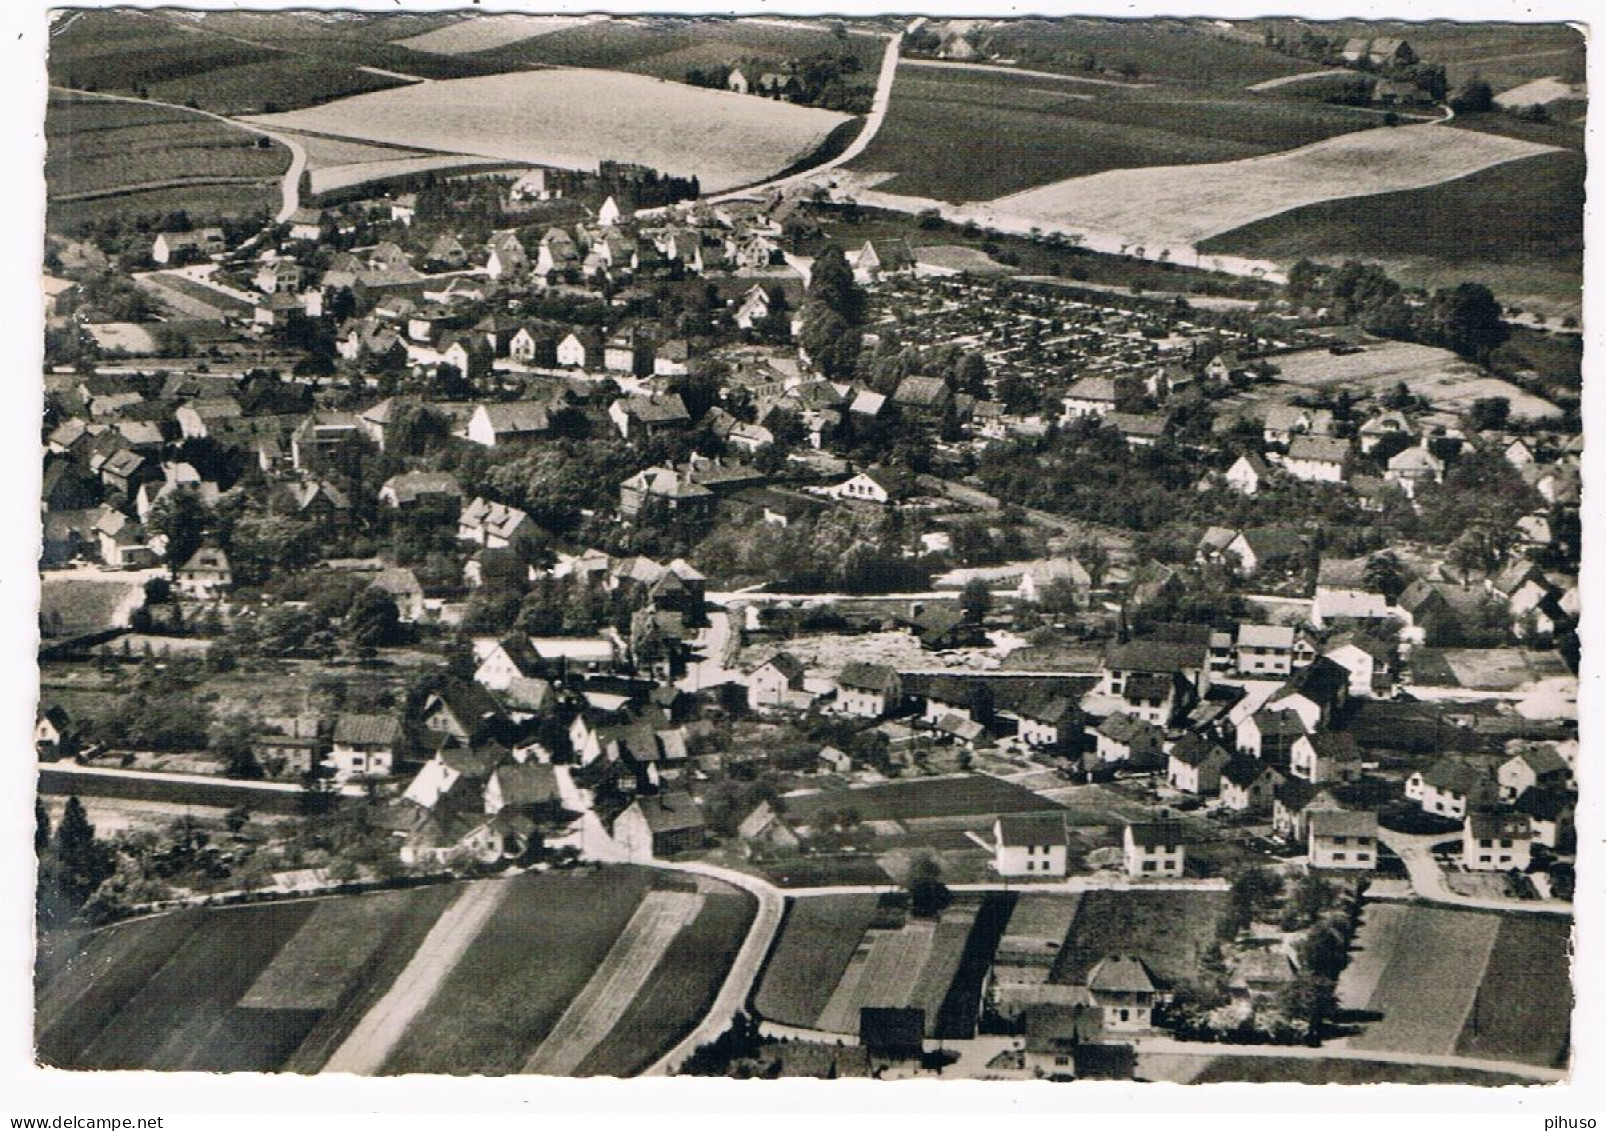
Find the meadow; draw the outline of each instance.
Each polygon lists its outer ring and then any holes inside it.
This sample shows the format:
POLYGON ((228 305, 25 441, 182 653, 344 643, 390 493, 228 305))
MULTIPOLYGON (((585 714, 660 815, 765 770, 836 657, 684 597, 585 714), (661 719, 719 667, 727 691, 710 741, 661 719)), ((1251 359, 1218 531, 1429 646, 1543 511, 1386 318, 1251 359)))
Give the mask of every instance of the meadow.
POLYGON ((515 13, 494 13, 464 18, 391 42, 400 47, 436 54, 457 55, 494 50, 529 39, 585 24, 595 17, 540 16, 515 13))
POLYGON ((768 960, 753 1002, 762 1017, 784 1024, 805 1027, 814 1025, 877 911, 877 895, 844 895, 802 898, 789 901, 781 929, 768 960))
POLYGON ((989 71, 908 67, 898 71, 886 120, 866 150, 850 164, 856 172, 896 174, 876 186, 882 191, 959 202, 990 199, 1063 180, 1113 170, 1183 163, 1226 162, 1304 145, 1374 124, 1374 117, 1342 108, 1274 102, 1247 93, 1162 87, 1143 89, 1090 88, 1083 84, 989 71))
POLYGON ((546 70, 417 85, 352 97, 309 109, 251 119, 256 124, 413 148, 578 169, 594 169, 601 158, 639 163, 669 174, 698 177, 705 192, 761 180, 810 154, 847 116, 778 102, 660 82, 642 76, 581 70, 546 70))
POLYGON ((1228 893, 1221 891, 1090 891, 1083 895, 1049 979, 1056 984, 1082 984, 1095 964, 1108 955, 1124 953, 1140 955, 1161 978, 1172 979, 1189 978, 1197 968, 1199 953, 1215 939, 1217 923, 1227 907, 1228 893))

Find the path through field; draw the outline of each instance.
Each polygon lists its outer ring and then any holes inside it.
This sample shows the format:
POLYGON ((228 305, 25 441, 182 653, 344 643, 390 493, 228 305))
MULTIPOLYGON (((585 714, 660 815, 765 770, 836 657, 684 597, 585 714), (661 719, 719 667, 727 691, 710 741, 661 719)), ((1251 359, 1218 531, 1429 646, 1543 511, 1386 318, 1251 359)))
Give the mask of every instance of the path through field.
POLYGON ((1252 92, 1264 91, 1323 77, 1348 75, 1356 73, 1343 68, 1330 68, 1297 74, 1281 76, 1249 85, 1246 89, 1252 92))
POLYGON ((1129 82, 1029 69, 993 64, 972 63, 960 61, 919 59, 906 61, 905 65, 913 67, 960 70, 1020 76, 1125 89, 1146 89, 1154 87, 1152 83, 1129 82))
POLYGON ((412 1021, 427 1006, 509 889, 509 884, 496 878, 470 883, 434 924, 414 955, 385 996, 371 1008, 324 1066, 323 1071, 376 1075, 412 1021))
POLYGON ((597 970, 527 1061, 523 1070, 524 1074, 570 1076, 590 1052, 606 1037, 644 986, 651 973, 679 932, 696 918, 705 900, 702 895, 679 892, 652 892, 647 894, 597 970))

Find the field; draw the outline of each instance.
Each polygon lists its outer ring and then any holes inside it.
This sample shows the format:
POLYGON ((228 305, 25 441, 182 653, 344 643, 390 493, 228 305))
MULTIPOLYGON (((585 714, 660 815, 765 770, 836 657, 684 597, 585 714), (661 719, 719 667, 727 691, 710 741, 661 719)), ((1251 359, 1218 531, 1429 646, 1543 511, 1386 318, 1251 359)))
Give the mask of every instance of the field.
POLYGON ((975 39, 981 50, 1017 60, 1022 67, 1074 74, 1086 73, 1082 63, 1090 54, 1102 72, 1124 73, 1140 82, 1197 84, 1202 83, 1237 89, 1265 80, 1311 69, 1304 61, 1281 55, 1259 45, 1227 39, 1196 21, 1164 20, 1067 19, 1063 20, 1024 20, 989 27, 975 39))
POLYGON ((1312 1059, 1256 1056, 1252 1057, 1217 1057, 1188 1082, 1196 1084, 1215 1083, 1291 1083, 1317 1085, 1338 1084, 1374 1084, 1379 1083, 1496 1086, 1532 1084, 1528 1078, 1460 1068, 1344 1059, 1312 1059))
POLYGON ((593 17, 538 16, 510 13, 499 13, 458 20, 404 39, 391 41, 396 45, 433 54, 456 55, 491 50, 539 36, 550 34, 587 23, 593 17))
POLYGON ((132 93, 137 88, 229 67, 284 58, 274 49, 196 32, 155 14, 125 9, 66 15, 52 31, 47 65, 52 84, 132 93))
POLYGON ((40 1060, 63 1067, 215 1070, 306 1071, 322 1064, 323 1050, 361 1015, 351 1009, 369 992, 381 991, 400 969, 387 956, 404 947, 417 925, 433 922, 451 891, 440 887, 365 896, 208 911, 185 911, 113 927, 88 937, 85 947, 48 981, 39 994, 36 1025, 40 1060))
POLYGON ((1293 209, 1201 241, 1200 253, 1221 253, 1290 263, 1302 257, 1335 262, 1353 258, 1382 263, 1400 282, 1432 288, 1472 279, 1489 284, 1504 301, 1553 315, 1578 314, 1582 297, 1584 154, 1569 151, 1545 153, 1502 164, 1430 187, 1322 202, 1293 209))
POLYGON ((1429 125, 1367 129, 1276 154, 1216 164, 1117 170, 1054 184, 992 202, 999 211, 1123 238, 1155 248, 1166 247, 1182 254, 1202 240, 1270 216, 1325 200, 1423 188, 1547 151, 1544 146, 1520 140, 1429 125))
POLYGON ((658 82, 641 76, 577 70, 549 70, 422 84, 345 99, 310 109, 252 119, 259 124, 413 148, 580 169, 593 169, 601 158, 638 162, 667 173, 699 177, 704 190, 726 188, 763 179, 810 154, 847 116, 767 100, 658 82), (487 105, 501 108, 496 115, 484 113, 487 105))
POLYGON ((1226 908, 1228 893, 1215 891, 1172 891, 1134 892, 1090 891, 1083 895, 1049 980, 1057 984, 1081 984, 1097 961, 1111 954, 1128 953, 1142 957, 1160 977, 1174 979, 1193 975, 1201 950, 1215 939, 1217 921, 1226 908))
POLYGON ((702 911, 667 947, 655 977, 630 1003, 611 1030, 574 1069, 579 1076, 607 1075, 626 1076, 639 1073, 682 1038, 717 995, 745 937, 755 911, 755 901, 745 893, 705 895, 702 911))
POLYGON ((899 67, 886 120, 864 153, 850 163, 855 172, 896 174, 876 187, 882 191, 958 202, 986 200, 1071 178, 1121 169, 1189 163, 1228 162, 1308 144, 1371 125, 1376 119, 1344 108, 1271 102, 1250 94, 1195 90, 1110 88, 988 71, 899 67))
POLYGON ((329 166, 312 171, 309 181, 311 194, 317 195, 336 191, 391 178, 403 177, 425 172, 474 168, 491 168, 505 163, 493 158, 481 158, 447 155, 421 155, 410 157, 400 157, 329 166))
POLYGON ((1368 344, 1361 352, 1339 356, 1324 350, 1311 350, 1277 356, 1274 360, 1281 382, 1307 389, 1349 389, 1354 395, 1381 395, 1405 380, 1415 394, 1428 398, 1436 408, 1464 412, 1476 399, 1497 396, 1509 399, 1514 419, 1541 419, 1560 414, 1553 405, 1506 382, 1485 374, 1444 349, 1403 342, 1381 341, 1368 344))
POLYGON ((160 101, 193 103, 200 108, 223 114, 263 113, 314 105, 341 97, 403 85, 406 80, 323 59, 284 57, 212 69, 166 82, 152 83, 148 88, 149 96, 160 101))
POLYGON ((811 1027, 820 1015, 876 912, 878 898, 874 894, 812 897, 790 900, 780 934, 767 962, 753 1002, 761 1017, 792 1026, 811 1027))
POLYGON ((240 199, 268 202, 290 160, 287 150, 250 132, 181 109, 112 102, 89 98, 52 96, 47 106, 45 175, 52 206, 116 196, 120 210, 139 210, 126 195, 144 190, 229 184, 240 199))
POLYGON ((924 1009, 928 1036, 968 1037, 973 1034, 982 981, 1008 909, 1008 896, 958 900, 935 919, 916 919, 895 908, 880 909, 874 896, 816 896, 792 901, 778 941, 770 955, 754 1000, 759 1015, 781 1024, 842 1034, 857 1033, 860 1009, 872 1006, 911 1007, 924 1009))
POLYGON ((1490 1059, 1507 1059, 1554 1067, 1564 1066, 1570 1046, 1571 981, 1570 923, 1560 918, 1548 917, 1507 917, 1501 922, 1497 938, 1467 1021, 1454 1048, 1458 1055, 1490 1059))
POLYGON ((775 69, 787 61, 825 52, 853 54, 860 62, 860 69, 853 79, 871 86, 885 41, 878 37, 854 34, 840 40, 827 30, 737 20, 656 18, 592 20, 469 56, 474 59, 501 67, 554 66, 590 67, 641 74, 674 81, 683 81, 688 68, 739 64, 750 69, 775 69))
POLYGON ((1502 921, 1498 916, 1422 906, 1374 904, 1368 907, 1356 944, 1369 953, 1364 967, 1345 974, 1338 991, 1346 1008, 1379 1016, 1351 1041, 1351 1048, 1452 1055, 1486 971, 1502 921))
POLYGON ((984 775, 973 775, 962 778, 929 779, 879 784, 860 789, 832 790, 787 799, 787 816, 799 824, 805 824, 822 812, 854 808, 862 821, 895 820, 982 815, 1056 809, 1060 807, 1024 788, 984 775))

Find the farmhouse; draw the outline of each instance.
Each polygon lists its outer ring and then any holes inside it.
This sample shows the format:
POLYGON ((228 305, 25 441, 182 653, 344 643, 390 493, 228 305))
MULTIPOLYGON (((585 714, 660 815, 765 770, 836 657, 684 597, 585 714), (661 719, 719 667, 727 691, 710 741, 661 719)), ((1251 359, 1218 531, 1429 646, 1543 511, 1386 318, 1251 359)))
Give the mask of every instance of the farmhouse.
POLYGON ((805 667, 797 658, 784 651, 776 654, 755 669, 747 678, 747 698, 750 707, 755 710, 795 707, 801 703, 805 709, 812 698, 804 690, 805 667))
POLYGON ((1573 783, 1573 770, 1552 744, 1527 746, 1501 764, 1497 771, 1501 800, 1509 802, 1519 798, 1532 789, 1570 788, 1573 783))
POLYGON ((491 448, 511 442, 534 439, 545 435, 550 429, 549 404, 543 401, 518 401, 480 404, 475 409, 465 429, 465 438, 474 443, 491 448))
POLYGON ((233 575, 227 554, 219 547, 200 547, 174 575, 175 587, 184 595, 199 599, 215 599, 232 587, 233 575))
POLYGON ((1309 554, 1309 545, 1306 535, 1295 527, 1265 526, 1246 529, 1238 533, 1226 548, 1224 553, 1228 560, 1235 560, 1237 570, 1244 578, 1270 571, 1289 572, 1299 568, 1309 554))
POLYGON ((1498 797, 1498 782, 1485 766, 1459 758, 1444 758, 1425 771, 1417 771, 1407 778, 1404 789, 1406 798, 1417 801, 1424 812, 1457 820, 1465 818, 1469 811, 1498 797))
POLYGON ((894 669, 881 665, 855 661, 848 664, 837 677, 837 695, 836 710, 840 713, 871 719, 880 718, 901 704, 903 696, 901 679, 894 669))
POLYGON ((1107 716, 1095 729, 1097 763, 1103 765, 1125 765, 1135 769, 1160 769, 1166 764, 1167 756, 1164 750, 1165 729, 1143 719, 1121 711, 1107 716))
POLYGON ((1342 439, 1312 435, 1301 435, 1294 438, 1283 461, 1282 468, 1295 478, 1309 482, 1342 483, 1346 476, 1349 458, 1349 442, 1342 439))
POLYGON ((1101 417, 1116 410, 1117 398, 1115 383, 1111 378, 1089 376, 1079 379, 1068 388, 1062 398, 1063 410, 1060 421, 1067 424, 1078 418, 1086 416, 1101 417))
POLYGON ((1173 789, 1197 795, 1213 795, 1219 791, 1221 773, 1231 758, 1225 749, 1197 732, 1189 732, 1170 749, 1167 770, 1167 780, 1173 789))
POLYGON ((707 838, 707 827, 701 808, 688 793, 665 793, 659 795, 636 798, 614 821, 613 838, 632 859, 661 859, 703 847, 707 838))
POLYGON ((1031 746, 1041 748, 1056 748, 1068 743, 1072 735, 1080 731, 1081 713, 1069 697, 1051 696, 1031 701, 1015 710, 1018 720, 1018 734, 1022 741, 1031 746))
POLYGON ((1008 814, 997 817, 994 824, 995 868, 1000 876, 1049 876, 1060 878, 1067 874, 1067 836, 1063 813, 1054 812, 1038 814, 1008 814))
POLYGON ((1222 768, 1220 779, 1220 796, 1222 808, 1238 813, 1256 813, 1270 810, 1277 789, 1287 778, 1276 768, 1246 755, 1236 755, 1222 768))
POLYGON ((1352 734, 1327 731, 1304 735, 1295 740, 1290 750, 1289 771, 1295 777, 1317 784, 1338 781, 1353 781, 1361 775, 1361 755, 1352 734))

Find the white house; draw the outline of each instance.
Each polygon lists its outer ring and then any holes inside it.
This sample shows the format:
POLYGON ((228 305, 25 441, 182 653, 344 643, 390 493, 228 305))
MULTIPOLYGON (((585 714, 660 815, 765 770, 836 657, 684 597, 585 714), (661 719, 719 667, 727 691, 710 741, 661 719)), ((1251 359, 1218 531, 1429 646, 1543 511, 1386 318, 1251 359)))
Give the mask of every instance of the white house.
POLYGON ((338 718, 333 732, 331 750, 325 762, 334 769, 337 779, 343 780, 354 777, 388 777, 394 768, 396 749, 401 737, 400 721, 393 716, 366 714, 344 714, 338 718))
POLYGON ((1356 780, 1361 774, 1361 754, 1351 734, 1325 731, 1320 733, 1303 735, 1295 740, 1290 750, 1289 770, 1294 776, 1315 784, 1356 780))
POLYGON ((1307 841, 1310 867, 1314 868, 1348 870, 1373 870, 1377 861, 1377 816, 1374 812, 1337 809, 1323 809, 1310 813, 1307 820, 1307 841))
POLYGON ((1570 788, 1574 785, 1572 769, 1552 745, 1536 745, 1526 747, 1501 764, 1496 772, 1502 801, 1514 801, 1531 789, 1538 787, 1553 787, 1570 788))
POLYGON ((1283 676, 1291 674, 1295 630, 1289 626, 1249 624, 1240 624, 1235 644, 1236 664, 1240 675, 1253 678, 1283 676))
POLYGON ((757 710, 784 708, 796 706, 801 695, 804 708, 811 699, 804 690, 805 667, 795 656, 783 651, 775 654, 747 676, 747 697, 750 708, 757 710))
POLYGON ((881 665, 862 662, 849 662, 836 679, 838 690, 836 705, 837 712, 863 718, 880 718, 902 701, 902 686, 900 677, 894 669, 881 665))
POLYGON ((1454 757, 1441 760, 1426 771, 1417 771, 1407 778, 1404 789, 1406 798, 1417 801, 1424 812, 1457 820, 1465 819, 1469 809, 1477 804, 1493 800, 1498 794, 1498 781, 1483 767, 1454 757))
POLYGON ((1321 436, 1301 435, 1294 438, 1283 461, 1282 468, 1295 478, 1309 482, 1342 483, 1345 478, 1349 454, 1348 440, 1321 436))
POLYGON ((1116 402, 1115 382, 1112 378, 1090 376, 1079 379, 1070 386, 1062 397, 1061 423, 1067 423, 1085 416, 1101 417, 1115 410, 1116 402))
POLYGON ((1054 877, 1062 878, 1067 874, 1068 864, 1067 836, 1063 812, 1009 814, 996 817, 994 827, 995 867, 1000 876, 1054 877))
POLYGON ((1127 875, 1139 878, 1181 877, 1184 873, 1186 853, 1182 826, 1173 819, 1126 824, 1123 833, 1123 856, 1127 875))
POLYGON ((1240 456, 1225 473, 1225 481, 1228 487, 1244 495, 1254 496, 1270 476, 1270 467, 1261 456, 1255 453, 1240 456))
POLYGON ((1520 813, 1474 812, 1463 825, 1462 850, 1462 864, 1469 871, 1526 871, 1531 861, 1532 827, 1528 815, 1520 813))

